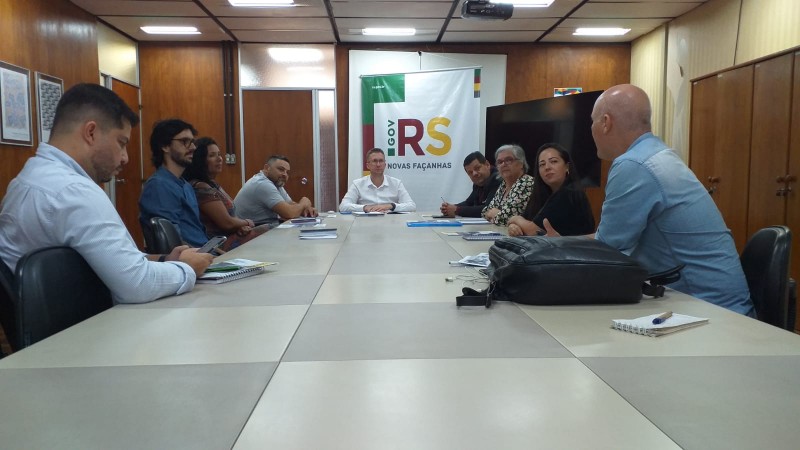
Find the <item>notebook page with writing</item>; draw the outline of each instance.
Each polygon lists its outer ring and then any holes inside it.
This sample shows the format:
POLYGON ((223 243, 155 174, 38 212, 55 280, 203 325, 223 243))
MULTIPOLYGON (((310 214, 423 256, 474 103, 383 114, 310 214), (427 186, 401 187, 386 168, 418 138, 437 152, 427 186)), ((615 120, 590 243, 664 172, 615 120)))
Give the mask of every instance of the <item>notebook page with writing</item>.
POLYGON ((616 319, 612 320, 612 328, 617 330, 654 337, 701 325, 708 323, 708 319, 679 314, 674 314, 662 323, 658 324, 653 324, 653 320, 661 315, 659 314, 654 314, 634 319, 616 319))

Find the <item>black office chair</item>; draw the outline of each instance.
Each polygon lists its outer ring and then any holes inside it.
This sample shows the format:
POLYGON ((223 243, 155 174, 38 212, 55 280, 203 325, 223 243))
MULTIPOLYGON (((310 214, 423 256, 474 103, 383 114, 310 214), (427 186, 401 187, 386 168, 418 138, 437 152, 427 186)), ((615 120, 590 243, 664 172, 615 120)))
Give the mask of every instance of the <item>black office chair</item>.
POLYGON ((17 264, 15 278, 17 296, 15 349, 21 349, 31 345, 109 308, 113 305, 110 291, 99 278, 80 254, 68 247, 51 247, 35 250, 23 256, 17 264))
POLYGON ((758 319, 784 329, 793 331, 794 323, 794 317, 790 317, 789 295, 789 266, 791 243, 791 232, 787 226, 771 226, 757 231, 748 241, 742 253, 740 258, 747 281, 751 297, 754 303, 758 319))
POLYGON ((169 220, 159 217, 152 217, 149 222, 151 234, 151 240, 147 242, 147 251, 151 254, 168 254, 177 246, 182 245, 183 241, 179 231, 169 220))
POLYGON ((13 350, 17 350, 17 343, 15 342, 16 334, 16 328, 15 313, 17 301, 16 298, 16 292, 14 276, 12 270, 0 259, 0 326, 2 326, 4 333, 9 344, 13 350))

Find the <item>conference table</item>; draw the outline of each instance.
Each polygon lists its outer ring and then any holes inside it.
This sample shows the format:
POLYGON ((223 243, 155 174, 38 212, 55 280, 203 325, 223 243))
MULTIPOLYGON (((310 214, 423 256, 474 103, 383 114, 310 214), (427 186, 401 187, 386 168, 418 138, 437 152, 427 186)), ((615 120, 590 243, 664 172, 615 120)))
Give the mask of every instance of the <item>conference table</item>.
POLYGON ((337 228, 337 239, 299 240, 299 228, 277 228, 221 257, 277 262, 262 274, 224 284, 196 286, 192 292, 140 305, 119 305, 0 361, 0 448, 7 449, 595 449, 800 449, 800 336, 668 289, 664 297, 627 305, 529 306, 497 301, 491 308, 455 306, 462 287, 485 288, 488 282, 473 268, 449 264, 466 256, 487 252, 492 241, 469 241, 442 232, 505 229, 488 225, 453 227, 407 227, 406 221, 423 219, 419 213, 367 217, 337 214, 324 219, 324 225, 337 228), (633 318, 668 311, 708 318, 709 324, 656 338, 612 330, 612 319, 633 318))

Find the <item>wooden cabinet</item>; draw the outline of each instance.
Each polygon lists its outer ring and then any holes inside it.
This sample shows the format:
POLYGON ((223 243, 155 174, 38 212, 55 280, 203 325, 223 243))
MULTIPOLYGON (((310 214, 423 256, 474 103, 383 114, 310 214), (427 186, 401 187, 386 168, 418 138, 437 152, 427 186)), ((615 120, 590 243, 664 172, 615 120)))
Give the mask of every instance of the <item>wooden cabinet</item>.
MULTIPOLYGON (((800 51, 794 50, 721 71, 692 81, 691 127, 690 132, 690 167, 706 186, 732 232, 737 248, 741 252, 748 238, 756 231, 767 226, 785 224, 793 231, 792 256, 790 272, 793 278, 800 280, 800 195, 797 180, 800 175, 800 51)), ((796 321, 796 329, 800 330, 800 316, 796 321)))
POLYGON ((690 145, 690 167, 704 184, 720 210, 727 225, 731 229, 737 248, 741 253, 748 236, 747 188, 749 181, 749 169, 751 128, 753 67, 746 66, 693 82, 690 145))
MULTIPOLYGON (((758 230, 767 226, 786 223, 787 178, 795 177, 799 174, 789 174, 788 163, 790 121, 792 94, 793 53, 754 64, 753 94, 752 133, 750 148, 750 173, 747 236, 751 235, 758 230)), ((800 229, 792 228, 795 232, 795 239, 800 239, 800 229)))

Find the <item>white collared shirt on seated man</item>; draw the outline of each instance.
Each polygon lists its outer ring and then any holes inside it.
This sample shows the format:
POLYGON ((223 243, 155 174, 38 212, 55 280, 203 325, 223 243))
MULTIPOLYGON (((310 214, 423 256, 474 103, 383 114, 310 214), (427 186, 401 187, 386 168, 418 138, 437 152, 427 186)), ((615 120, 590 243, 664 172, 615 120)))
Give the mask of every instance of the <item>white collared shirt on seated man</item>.
POLYGON ((354 180, 344 197, 339 207, 340 212, 355 212, 364 211, 365 206, 376 204, 389 203, 395 203, 394 212, 412 212, 416 210, 416 205, 405 188, 401 180, 384 174, 383 183, 379 186, 375 186, 369 176, 367 176, 354 180))

